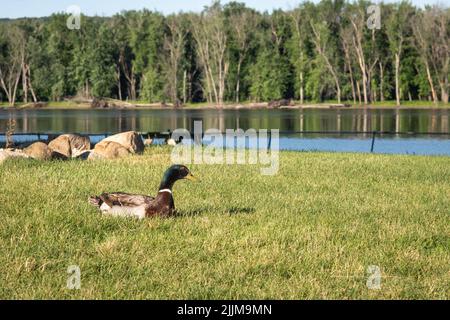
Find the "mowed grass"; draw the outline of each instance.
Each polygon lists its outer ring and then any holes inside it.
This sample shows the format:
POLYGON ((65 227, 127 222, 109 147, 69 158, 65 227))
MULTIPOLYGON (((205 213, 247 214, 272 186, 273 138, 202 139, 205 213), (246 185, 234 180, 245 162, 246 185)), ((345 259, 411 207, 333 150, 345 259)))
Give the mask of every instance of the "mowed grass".
POLYGON ((170 164, 168 148, 152 147, 144 155, 118 161, 90 162, 45 162, 17 160, 8 161, 0 166, 0 267, 0 298, 41 299, 246 299, 251 298, 272 299, 446 299, 450 298, 450 159, 446 157, 395 156, 387 155, 281 152, 279 175, 265 176, 260 174, 261 165, 191 165, 192 172, 201 178, 201 182, 179 181, 174 188, 175 203, 181 215, 173 218, 153 218, 144 220, 104 217, 87 203, 87 196, 107 191, 124 191, 155 195, 163 172, 170 164), (382 277, 380 290, 371 290, 366 286, 368 265, 379 265, 382 277), (66 288, 69 265, 79 265, 81 272, 81 290, 70 290, 66 288))

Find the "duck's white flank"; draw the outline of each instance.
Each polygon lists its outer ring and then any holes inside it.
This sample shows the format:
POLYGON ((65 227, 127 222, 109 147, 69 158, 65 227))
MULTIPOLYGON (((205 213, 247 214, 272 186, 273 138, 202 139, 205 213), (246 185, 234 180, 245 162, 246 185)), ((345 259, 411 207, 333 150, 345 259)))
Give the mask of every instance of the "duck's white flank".
POLYGON ((100 207, 100 209, 103 213, 103 211, 108 211, 112 208, 106 203, 104 201, 100 207))
POLYGON ((105 203, 104 203, 100 206, 100 210, 101 210, 103 214, 106 214, 114 216, 131 217, 137 217, 135 218, 141 219, 145 218, 145 205, 137 206, 133 207, 125 206, 113 206, 111 207, 105 203))

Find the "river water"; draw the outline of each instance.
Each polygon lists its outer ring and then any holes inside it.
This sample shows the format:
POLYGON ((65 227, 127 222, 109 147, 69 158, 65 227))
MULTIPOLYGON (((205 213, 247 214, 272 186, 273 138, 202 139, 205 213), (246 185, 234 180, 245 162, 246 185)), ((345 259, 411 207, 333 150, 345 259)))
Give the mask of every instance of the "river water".
MULTIPOLYGON (((66 133, 70 132, 94 134, 99 134, 92 139, 100 139, 101 135, 132 130, 144 132, 162 132, 182 128, 193 131, 194 121, 202 121, 204 131, 213 127, 223 132, 227 129, 280 129, 280 148, 287 150, 309 150, 357 152, 370 152, 372 148, 372 131, 379 131, 397 133, 376 135, 373 151, 379 153, 417 154, 438 155, 450 155, 450 142, 449 109, 383 109, 293 109, 270 110, 266 109, 250 110, 245 109, 235 110, 197 110, 193 109, 169 110, 156 109, 100 110, 96 109, 70 110, 45 109, 9 110, 0 110, 0 133, 6 131, 11 120, 15 120, 15 133, 66 133)), ((0 143, 4 142, 4 136, 0 136, 0 143)), ((17 139, 33 138, 31 136, 18 138, 17 139)))

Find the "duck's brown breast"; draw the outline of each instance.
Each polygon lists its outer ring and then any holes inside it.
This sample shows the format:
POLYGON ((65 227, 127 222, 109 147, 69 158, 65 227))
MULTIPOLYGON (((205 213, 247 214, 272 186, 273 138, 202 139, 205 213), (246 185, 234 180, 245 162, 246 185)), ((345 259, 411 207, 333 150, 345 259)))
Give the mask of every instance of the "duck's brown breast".
POLYGON ((146 209, 145 213, 146 217, 157 216, 168 216, 172 215, 175 211, 175 208, 173 198, 171 193, 169 192, 162 192, 157 194, 157 196, 154 201, 151 202, 146 208, 146 209))

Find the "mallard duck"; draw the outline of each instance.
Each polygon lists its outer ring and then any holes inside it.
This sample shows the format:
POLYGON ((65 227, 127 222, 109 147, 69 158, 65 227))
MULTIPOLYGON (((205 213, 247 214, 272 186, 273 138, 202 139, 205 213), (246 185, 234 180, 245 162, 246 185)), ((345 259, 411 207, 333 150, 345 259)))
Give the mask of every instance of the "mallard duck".
POLYGON ((172 187, 177 180, 186 179, 196 181, 197 179, 192 175, 187 167, 183 165, 172 165, 164 174, 160 184, 158 193, 156 197, 118 192, 110 193, 104 193, 98 196, 93 196, 89 197, 89 203, 99 208, 102 213, 117 216, 132 216, 140 219, 153 216, 169 216, 175 213, 175 208, 172 193, 172 187))

